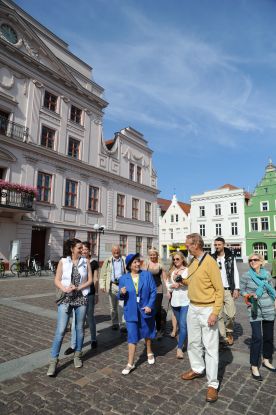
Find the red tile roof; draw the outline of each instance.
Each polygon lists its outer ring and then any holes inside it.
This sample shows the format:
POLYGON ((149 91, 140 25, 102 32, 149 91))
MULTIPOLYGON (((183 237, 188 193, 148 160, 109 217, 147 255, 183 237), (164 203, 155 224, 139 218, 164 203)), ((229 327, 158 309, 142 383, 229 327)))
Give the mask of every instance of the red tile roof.
MULTIPOLYGON (((157 202, 160 207, 161 211, 167 211, 172 202, 171 200, 160 198, 159 199, 158 197, 157 202)), ((183 203, 185 202, 180 202, 178 201, 179 206, 180 206, 186 215, 188 215, 190 212, 191 205, 189 204, 183 203)))
MULTIPOLYGON (((233 185, 229 184, 225 184, 222 186, 218 188, 221 189, 228 188, 230 190, 234 190, 239 189, 239 188, 233 185)), ((249 200, 251 196, 249 192, 245 192, 245 199, 248 200, 249 200)))

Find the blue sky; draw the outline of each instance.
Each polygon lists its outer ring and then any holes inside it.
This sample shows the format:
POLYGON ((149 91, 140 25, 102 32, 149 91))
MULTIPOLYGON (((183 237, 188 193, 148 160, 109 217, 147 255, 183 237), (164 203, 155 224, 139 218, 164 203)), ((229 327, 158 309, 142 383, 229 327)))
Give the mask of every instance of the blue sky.
POLYGON ((260 180, 270 156, 276 165, 275 139, 276 135, 276 27, 275 22, 276 0, 81 0, 16 0, 17 4, 69 44, 70 50, 93 67, 93 79, 105 88, 105 98, 109 103, 104 120, 104 135, 106 139, 111 138, 115 132, 129 125, 143 133, 154 153, 154 164, 158 174, 158 186, 161 191, 160 197, 170 198, 175 190, 179 200, 189 201, 190 196, 230 183, 251 191, 260 180))

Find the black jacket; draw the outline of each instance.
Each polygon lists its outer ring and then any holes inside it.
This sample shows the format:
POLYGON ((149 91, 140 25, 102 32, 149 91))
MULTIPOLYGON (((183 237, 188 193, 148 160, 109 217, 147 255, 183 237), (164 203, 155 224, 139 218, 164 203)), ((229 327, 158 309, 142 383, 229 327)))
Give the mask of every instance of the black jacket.
MULTIPOLYGON (((234 273, 234 267, 235 257, 233 253, 227 248, 224 248, 225 256, 225 268, 228 282, 230 290, 233 292, 236 288, 235 286, 234 273)), ((212 256, 217 262, 217 254, 216 252, 212 254, 212 256)))

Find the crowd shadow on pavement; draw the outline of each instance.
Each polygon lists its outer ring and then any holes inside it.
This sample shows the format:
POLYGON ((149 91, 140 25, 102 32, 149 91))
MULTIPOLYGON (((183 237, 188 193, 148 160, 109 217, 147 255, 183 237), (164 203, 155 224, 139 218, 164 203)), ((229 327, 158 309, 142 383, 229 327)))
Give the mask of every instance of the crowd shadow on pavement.
POLYGON ((221 387, 226 369, 226 367, 232 363, 233 361, 233 355, 231 349, 228 347, 227 347, 222 350, 219 351, 219 361, 218 374, 218 378, 220 386, 221 387))

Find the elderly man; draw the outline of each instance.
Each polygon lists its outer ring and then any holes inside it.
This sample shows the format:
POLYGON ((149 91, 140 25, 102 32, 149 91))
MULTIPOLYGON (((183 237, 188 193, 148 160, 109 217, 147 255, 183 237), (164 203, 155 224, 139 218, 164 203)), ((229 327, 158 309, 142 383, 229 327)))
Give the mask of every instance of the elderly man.
POLYGON ((126 333, 126 329, 125 324, 123 317, 123 301, 118 300, 117 296, 119 288, 119 279, 122 275, 126 273, 125 258, 121 256, 120 248, 117 244, 112 247, 112 256, 111 256, 105 260, 101 269, 100 277, 99 282, 99 286, 102 292, 107 292, 109 295, 110 309, 112 324, 112 329, 117 330, 120 328, 121 333, 126 333))
POLYGON ((194 256, 190 264, 188 278, 182 282, 188 285, 188 295, 190 302, 187 319, 188 333, 188 352, 191 368, 190 370, 182 374, 181 378, 187 381, 204 376, 204 371, 206 370, 208 385, 206 397, 206 402, 215 402, 218 398, 218 391, 219 383, 218 379, 219 333, 217 321, 223 302, 224 291, 220 273, 217 263, 211 256, 203 251, 204 244, 203 240, 199 234, 194 233, 187 236, 186 245, 190 254, 194 256), (205 353, 205 361, 203 357, 205 353))

